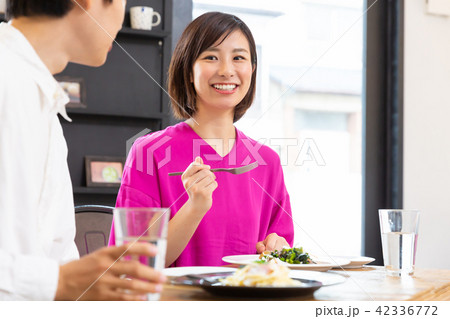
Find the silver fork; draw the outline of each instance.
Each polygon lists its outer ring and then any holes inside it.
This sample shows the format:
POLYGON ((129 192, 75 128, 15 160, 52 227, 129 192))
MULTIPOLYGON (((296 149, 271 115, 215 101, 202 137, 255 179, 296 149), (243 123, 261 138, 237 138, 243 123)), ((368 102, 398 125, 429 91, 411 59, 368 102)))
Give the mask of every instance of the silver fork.
MULTIPOLYGON (((211 172, 227 172, 233 174, 242 174, 254 169, 255 168, 258 166, 258 162, 254 162, 245 166, 233 168, 221 168, 211 169, 211 172)), ((182 175, 185 172, 174 172, 167 175, 172 176, 182 175)))

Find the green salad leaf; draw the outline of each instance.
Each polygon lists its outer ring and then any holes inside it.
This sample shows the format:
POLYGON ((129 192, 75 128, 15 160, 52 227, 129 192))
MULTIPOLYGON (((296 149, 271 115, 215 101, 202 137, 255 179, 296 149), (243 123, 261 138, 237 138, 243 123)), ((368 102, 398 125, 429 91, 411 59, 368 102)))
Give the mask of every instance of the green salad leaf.
POLYGON ((296 248, 284 248, 280 251, 276 250, 262 256, 262 260, 266 260, 265 261, 269 260, 273 258, 277 258, 282 261, 291 264, 309 264, 313 262, 308 254, 308 253, 303 252, 303 247, 298 247, 300 248, 294 247, 296 248))

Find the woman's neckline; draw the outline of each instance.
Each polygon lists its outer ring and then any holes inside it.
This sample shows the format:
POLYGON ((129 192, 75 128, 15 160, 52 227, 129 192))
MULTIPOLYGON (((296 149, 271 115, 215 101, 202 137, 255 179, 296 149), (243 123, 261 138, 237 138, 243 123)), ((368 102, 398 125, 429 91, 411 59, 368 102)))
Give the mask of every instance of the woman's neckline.
POLYGON ((233 125, 235 132, 235 140, 234 144, 227 154, 224 154, 224 156, 220 155, 211 145, 194 130, 189 124, 185 122, 180 122, 189 129, 194 135, 200 139, 201 139, 204 144, 202 145, 206 145, 215 153, 211 155, 215 155, 218 156, 223 160, 228 157, 231 153, 236 152, 236 148, 239 140, 239 133, 238 129, 234 126, 233 125))

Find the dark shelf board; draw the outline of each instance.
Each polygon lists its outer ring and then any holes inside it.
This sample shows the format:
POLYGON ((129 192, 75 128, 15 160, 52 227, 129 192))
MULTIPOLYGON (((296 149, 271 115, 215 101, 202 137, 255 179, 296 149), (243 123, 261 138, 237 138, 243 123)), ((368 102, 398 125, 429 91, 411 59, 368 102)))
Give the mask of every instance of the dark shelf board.
POLYGON ((163 31, 147 30, 143 30, 133 29, 130 27, 124 27, 119 31, 119 35, 133 36, 142 37, 162 39, 167 37, 170 36, 170 32, 163 31))
POLYGON ((73 192, 76 194, 104 194, 117 195, 118 191, 119 191, 119 187, 110 187, 112 188, 106 187, 73 187, 73 192))
POLYGON ((152 119, 161 120, 168 117, 170 115, 164 113, 156 112, 149 114, 143 115, 123 114, 104 113, 98 112, 90 112, 85 109, 81 108, 66 108, 67 113, 69 117, 74 114, 86 115, 93 116, 101 117, 118 118, 118 119, 125 118, 149 119, 152 119))

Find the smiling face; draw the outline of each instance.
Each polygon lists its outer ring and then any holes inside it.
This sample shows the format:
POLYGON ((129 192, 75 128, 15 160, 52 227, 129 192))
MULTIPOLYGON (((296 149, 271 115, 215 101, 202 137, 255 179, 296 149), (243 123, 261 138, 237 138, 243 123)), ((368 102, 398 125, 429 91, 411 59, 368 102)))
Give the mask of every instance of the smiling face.
POLYGON ((238 30, 228 35, 222 42, 223 37, 212 46, 201 53, 193 65, 192 76, 191 80, 194 85, 196 93, 196 102, 197 110, 201 112, 214 109, 233 110, 235 106, 241 102, 249 90, 253 69, 249 45, 248 40, 242 32, 238 30))

